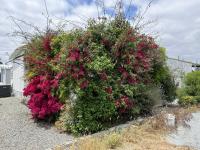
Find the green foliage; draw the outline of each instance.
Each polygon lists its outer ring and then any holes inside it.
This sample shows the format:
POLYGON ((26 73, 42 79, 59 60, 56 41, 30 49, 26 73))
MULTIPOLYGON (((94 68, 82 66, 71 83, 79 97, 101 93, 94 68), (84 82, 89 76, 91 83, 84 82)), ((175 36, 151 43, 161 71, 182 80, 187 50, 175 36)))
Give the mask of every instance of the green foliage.
POLYGON ((166 64, 166 57, 165 50, 164 48, 160 48, 160 52, 159 59, 158 63, 154 65, 152 74, 152 78, 154 79, 155 84, 156 84, 161 87, 161 88, 163 95, 163 99, 169 101, 167 102, 171 102, 175 99, 176 93, 176 87, 175 82, 169 69, 167 65, 166 64))
POLYGON ((190 105, 194 105, 200 103, 200 71, 193 71, 195 72, 191 72, 187 74, 186 75, 184 79, 185 83, 184 87, 178 90, 177 93, 179 99, 179 103, 184 106, 190 105))
POLYGON ((188 73, 185 77, 185 90, 188 95, 193 96, 200 96, 200 71, 192 71, 194 72, 188 73))
POLYGON ((183 106, 185 106, 194 105, 198 103, 198 102, 195 96, 184 96, 179 99, 179 104, 183 106))
POLYGON ((177 88, 176 92, 178 99, 180 99, 185 96, 187 96, 187 94, 185 90, 185 88, 177 88))
POLYGON ((72 123, 70 127, 72 132, 78 134, 80 133, 85 134, 97 132, 97 131, 105 129, 112 122, 114 122, 114 119, 117 113, 115 106, 113 102, 108 100, 106 94, 102 89, 97 86, 93 87, 93 85, 90 85, 84 92, 80 91, 78 94, 78 99, 75 104, 73 108, 72 114, 73 116, 72 123), (97 89, 94 93, 93 88, 97 89))
POLYGON ((105 54, 102 56, 97 56, 92 62, 88 64, 88 68, 92 70, 99 71, 99 72, 105 70, 113 69, 114 65, 112 64, 111 59, 109 59, 105 54))

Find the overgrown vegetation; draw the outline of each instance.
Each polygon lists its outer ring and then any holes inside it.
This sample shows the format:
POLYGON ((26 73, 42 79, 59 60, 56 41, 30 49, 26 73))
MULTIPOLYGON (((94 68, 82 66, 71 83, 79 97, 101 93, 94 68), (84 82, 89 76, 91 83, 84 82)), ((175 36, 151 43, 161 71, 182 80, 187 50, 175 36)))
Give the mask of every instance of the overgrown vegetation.
POLYGON ((140 115, 145 115, 151 113, 152 108, 155 103, 155 97, 151 95, 153 86, 163 100, 172 101, 175 95, 175 86, 171 75, 166 63, 166 58, 164 50, 157 45, 152 37, 142 34, 132 26, 121 15, 117 16, 112 20, 90 20, 86 29, 77 29, 66 32, 62 31, 56 32, 48 30, 46 34, 39 36, 35 36, 27 44, 27 50, 25 54, 25 61, 28 69, 27 74, 28 85, 24 90, 24 96, 31 96, 28 105, 31 110, 33 116, 37 119, 48 119, 53 117, 59 121, 58 125, 63 121, 65 130, 78 134, 87 134, 96 132, 107 128, 118 123, 133 119, 140 115))

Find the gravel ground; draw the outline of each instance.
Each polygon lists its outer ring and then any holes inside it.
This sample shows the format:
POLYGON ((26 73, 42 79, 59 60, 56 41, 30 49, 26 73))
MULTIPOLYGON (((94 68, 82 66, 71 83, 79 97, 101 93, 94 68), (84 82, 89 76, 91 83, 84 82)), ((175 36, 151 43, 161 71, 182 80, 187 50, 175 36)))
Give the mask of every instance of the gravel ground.
POLYGON ((35 123, 34 122, 26 106, 21 103, 19 99, 12 97, 8 98, 0 98, 0 150, 43 150, 45 149, 54 147, 56 145, 65 143, 70 141, 74 138, 72 136, 65 134, 61 134, 54 128, 48 125, 35 123))

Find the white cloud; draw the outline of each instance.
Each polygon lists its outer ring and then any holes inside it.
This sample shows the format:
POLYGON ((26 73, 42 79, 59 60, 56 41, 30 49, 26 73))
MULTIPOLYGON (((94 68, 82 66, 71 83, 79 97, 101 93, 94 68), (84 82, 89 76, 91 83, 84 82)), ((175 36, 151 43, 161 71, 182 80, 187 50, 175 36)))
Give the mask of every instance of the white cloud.
MULTIPOLYGON (((175 0, 171 1, 161 0, 155 0, 152 4, 146 15, 146 20, 152 20, 156 19, 156 26, 151 26, 151 28, 147 28, 147 30, 157 32, 159 33, 159 43, 163 46, 167 48, 167 54, 172 57, 177 57, 179 56, 187 60, 191 60, 195 62, 198 61, 200 64, 200 15, 199 17, 200 11, 199 7, 200 5, 200 1, 198 0, 175 0)), ((141 3, 141 0, 137 5, 142 7, 143 9, 146 4, 148 3, 141 3)))
MULTIPOLYGON (((196 61, 196 59, 200 60, 200 15, 199 17, 200 11, 199 7, 200 5, 200 0, 175 0, 171 1, 163 0, 154 0, 151 6, 146 15, 145 20, 152 20, 156 19, 156 25, 154 24, 148 27, 144 31, 151 33, 159 33, 158 41, 160 45, 167 48, 167 54, 172 57, 177 57, 179 56, 188 60, 196 61)), ((41 29, 45 27, 46 21, 43 13, 45 14, 44 0, 0 0, 1 3, 0 8, 0 57, 6 58, 5 52, 11 53, 14 49, 20 45, 19 39, 8 37, 6 33, 12 33, 16 27, 7 16, 14 16, 17 18, 25 20, 30 23, 40 27, 41 29)), ((50 16, 57 22, 59 22, 59 18, 66 18, 81 26, 85 23, 88 18, 98 16, 98 12, 94 1, 90 3, 80 3, 80 0, 74 0, 72 6, 68 0, 46 0, 50 16)), ((139 8, 144 9, 147 5, 149 0, 133 0, 132 2, 139 8)), ((113 0, 105 1, 105 7, 113 7, 116 3, 117 0, 113 0)), ((125 6, 129 5, 130 0, 123 0, 125 6)), ((30 31, 30 28, 25 27, 23 30, 30 31)), ((99 11, 102 13, 102 10, 99 11)))
MULTIPOLYGON (((3 60, 8 59, 7 55, 4 53, 8 52, 9 54, 15 50, 21 43, 21 42, 18 38, 14 37, 10 37, 6 34, 12 33, 16 28, 16 25, 11 21, 11 17, 10 19, 9 16, 13 16, 16 18, 24 20, 28 22, 41 28, 43 28, 45 24, 46 21, 44 15, 41 13, 45 13, 45 8, 44 1, 42 0, 36 0, 32 1, 28 0, 0 0, 1 1, 0 10, 0 56, 3 60)), ((65 0, 47 0, 48 10, 49 8, 49 13, 58 16, 64 16, 64 12, 67 8, 68 10, 68 5, 65 0)), ((30 30, 30 29, 26 27, 22 27, 25 31, 30 30)))

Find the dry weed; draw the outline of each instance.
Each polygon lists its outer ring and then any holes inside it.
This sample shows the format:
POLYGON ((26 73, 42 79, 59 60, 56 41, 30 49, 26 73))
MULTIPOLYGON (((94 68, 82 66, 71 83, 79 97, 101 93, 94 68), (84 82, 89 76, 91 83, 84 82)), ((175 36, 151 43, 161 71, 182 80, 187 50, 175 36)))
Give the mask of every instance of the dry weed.
POLYGON ((165 135, 171 131, 175 130, 178 125, 185 125, 185 124, 191 117, 191 112, 194 112, 194 110, 199 110, 196 108, 190 108, 186 109, 182 108, 172 108, 174 109, 169 109, 165 110, 154 116, 145 120, 142 125, 133 125, 126 129, 121 132, 121 134, 114 132, 106 135, 98 136, 92 137, 94 136, 90 136, 77 141, 76 143, 71 146, 71 150, 108 150, 112 149, 121 150, 191 150, 191 148, 183 146, 178 146, 170 144, 166 142, 165 135), (176 117, 175 122, 175 126, 173 127, 169 127, 166 122, 166 114, 170 114, 169 113, 174 115, 176 117))

